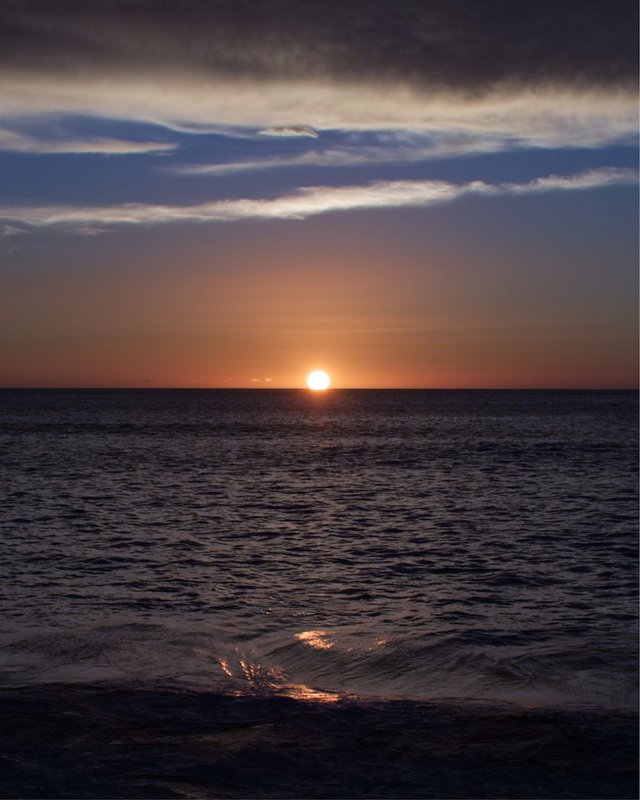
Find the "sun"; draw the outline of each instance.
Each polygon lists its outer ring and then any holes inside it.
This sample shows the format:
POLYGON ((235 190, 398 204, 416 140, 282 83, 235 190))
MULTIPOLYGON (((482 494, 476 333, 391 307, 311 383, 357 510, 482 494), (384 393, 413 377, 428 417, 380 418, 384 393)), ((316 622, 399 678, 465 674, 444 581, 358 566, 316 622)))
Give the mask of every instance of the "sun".
POLYGON ((307 377, 307 384, 310 389, 316 391, 321 391, 325 390, 330 386, 331 380, 329 375, 324 370, 314 370, 307 377))

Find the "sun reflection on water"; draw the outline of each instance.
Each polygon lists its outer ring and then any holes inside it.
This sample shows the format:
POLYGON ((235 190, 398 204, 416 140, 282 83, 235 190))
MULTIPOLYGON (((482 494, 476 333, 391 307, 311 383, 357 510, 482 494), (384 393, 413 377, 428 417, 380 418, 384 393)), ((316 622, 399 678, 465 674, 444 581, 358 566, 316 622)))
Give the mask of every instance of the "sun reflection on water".
POLYGON ((293 684, 280 687, 278 694, 298 700, 315 702, 330 703, 338 702, 342 699, 341 695, 335 693, 314 689, 303 684, 293 684))
MULTIPOLYGON (((217 658, 218 665, 224 674, 234 682, 232 694, 241 696, 255 694, 280 696, 306 702, 325 703, 334 703, 354 696, 349 693, 332 691, 313 687, 303 683, 293 681, 279 666, 263 664, 236 651, 236 656, 230 659, 221 657, 217 658)), ((320 651, 329 651, 338 645, 332 637, 332 632, 324 630, 307 630, 292 634, 295 640, 305 646, 320 651)), ((364 652, 370 652, 389 643, 388 639, 380 637, 368 646, 364 647, 364 652)), ((345 652, 351 652, 354 648, 349 646, 345 652)))
MULTIPOLYGON (((221 657, 217 659, 218 665, 224 674, 236 683, 240 681, 243 686, 237 686, 229 692, 235 696, 245 696, 249 694, 270 694, 306 702, 325 703, 335 703, 344 698, 338 693, 314 688, 302 683, 287 683, 285 673, 277 667, 263 665, 245 658, 239 658, 237 662, 239 669, 235 673, 227 659, 221 657)), ((312 631, 304 634, 314 634, 308 637, 303 634, 295 635, 310 646, 322 649, 329 649, 334 644, 323 640, 324 632, 312 631)))
POLYGON ((256 662, 250 662, 240 658, 239 662, 244 678, 252 687, 260 689, 275 689, 280 681, 283 681, 285 676, 281 670, 275 667, 266 667, 256 662))
POLYGON ((223 658, 219 658, 218 661, 219 665, 222 670, 227 676, 231 678, 233 677, 233 673, 230 668, 227 660, 223 658))
POLYGON ((331 649, 335 643, 326 638, 329 634, 325 631, 311 630, 309 631, 305 631, 295 634, 295 638, 312 648, 323 650, 331 649))

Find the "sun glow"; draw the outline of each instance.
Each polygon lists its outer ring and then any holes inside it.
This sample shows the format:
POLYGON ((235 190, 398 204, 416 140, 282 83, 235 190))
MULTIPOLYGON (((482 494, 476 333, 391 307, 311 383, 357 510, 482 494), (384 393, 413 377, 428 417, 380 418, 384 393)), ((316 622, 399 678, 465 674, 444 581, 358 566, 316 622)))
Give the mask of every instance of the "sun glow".
POLYGON ((325 371, 320 370, 316 370, 307 375, 307 384, 310 389, 316 391, 321 391, 325 390, 329 387, 331 382, 330 377, 325 371))

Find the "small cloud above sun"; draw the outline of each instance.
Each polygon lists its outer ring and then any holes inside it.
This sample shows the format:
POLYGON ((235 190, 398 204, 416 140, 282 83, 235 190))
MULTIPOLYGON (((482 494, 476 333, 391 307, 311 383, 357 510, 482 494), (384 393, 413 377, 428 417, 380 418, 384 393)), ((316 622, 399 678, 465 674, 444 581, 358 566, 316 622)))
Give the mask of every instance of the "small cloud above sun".
POLYGON ((309 388, 314 391, 323 391, 330 387, 331 381, 330 377, 327 372, 320 370, 315 370, 308 374, 306 381, 309 388))

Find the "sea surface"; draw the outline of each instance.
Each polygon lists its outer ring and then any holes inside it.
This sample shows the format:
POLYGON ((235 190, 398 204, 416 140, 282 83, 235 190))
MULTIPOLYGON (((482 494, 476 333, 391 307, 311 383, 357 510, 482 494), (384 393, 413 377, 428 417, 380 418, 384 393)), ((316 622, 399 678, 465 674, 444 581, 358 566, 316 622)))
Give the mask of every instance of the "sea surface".
MULTIPOLYGON (((0 392, 0 511, 2 611, 0 683, 16 721, 27 706, 31 722, 48 703, 69 709, 80 692, 89 692, 88 732, 104 717, 103 692, 116 692, 121 705, 167 704, 167 697, 236 704, 234 708, 293 709, 312 714, 306 736, 322 736, 312 720, 338 721, 340 714, 374 713, 419 727, 427 709, 454 708, 478 721, 492 707, 526 719, 565 715, 565 729, 596 717, 615 732, 637 707, 638 397, 633 391, 409 391, 331 390, 325 393, 291 390, 4 390, 0 392)), ((202 777, 186 793, 167 777, 146 787, 129 782, 130 796, 271 796, 265 772, 251 795, 233 794, 233 779, 216 789, 202 777)), ((371 769, 331 788, 311 780, 281 796, 357 796, 371 769)), ((77 780, 78 795, 23 773, 21 796, 112 796, 77 780)), ((425 793, 424 776, 413 784, 368 787, 366 796, 459 796, 425 793)), ((458 790, 479 798, 485 789, 464 785, 458 790)))

